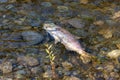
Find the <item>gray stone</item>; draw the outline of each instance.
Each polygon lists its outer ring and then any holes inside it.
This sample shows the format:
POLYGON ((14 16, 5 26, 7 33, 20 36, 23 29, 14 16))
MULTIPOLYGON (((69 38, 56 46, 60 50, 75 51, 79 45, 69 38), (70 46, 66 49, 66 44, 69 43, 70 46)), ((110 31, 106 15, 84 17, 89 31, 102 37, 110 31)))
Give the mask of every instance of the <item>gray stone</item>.
POLYGON ((8 2, 8 0, 0 0, 0 3, 4 3, 8 2))
POLYGON ((37 44, 41 42, 43 40, 43 36, 39 33, 32 31, 23 31, 25 32, 21 32, 23 33, 21 34, 23 38, 23 40, 24 40, 30 44, 31 45, 37 44))
POLYGON ((53 5, 49 2, 42 2, 41 5, 45 7, 51 7, 53 5))
POLYGON ((17 58, 17 61, 22 65, 28 66, 26 65, 31 66, 35 66, 39 64, 38 60, 36 58, 27 56, 21 56, 17 58))
POLYGON ((85 24, 81 19, 75 18, 71 18, 73 19, 65 20, 65 22, 67 22, 71 25, 76 28, 82 28, 86 25, 85 24))
POLYGON ((3 62, 0 67, 2 68, 0 69, 4 72, 2 73, 8 73, 12 72, 12 67, 13 69, 12 64, 11 62, 3 62))
POLYGON ((69 10, 67 6, 58 6, 57 8, 59 12, 67 12, 69 10))
POLYGON ((71 70, 69 69, 73 68, 73 64, 69 63, 71 62, 64 61, 66 62, 62 62, 62 66, 66 69, 64 70, 71 70))
POLYGON ((118 49, 114 50, 113 50, 106 55, 112 59, 115 59, 119 57, 120 55, 120 50, 118 49))

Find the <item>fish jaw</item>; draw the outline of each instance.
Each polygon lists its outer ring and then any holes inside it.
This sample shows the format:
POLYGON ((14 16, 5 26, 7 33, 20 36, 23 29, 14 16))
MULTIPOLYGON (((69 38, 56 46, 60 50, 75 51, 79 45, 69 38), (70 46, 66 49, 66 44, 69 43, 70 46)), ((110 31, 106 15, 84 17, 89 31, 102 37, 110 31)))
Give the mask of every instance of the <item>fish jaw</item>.
POLYGON ((43 28, 44 30, 49 31, 55 31, 57 27, 56 26, 54 23, 44 23, 43 28))

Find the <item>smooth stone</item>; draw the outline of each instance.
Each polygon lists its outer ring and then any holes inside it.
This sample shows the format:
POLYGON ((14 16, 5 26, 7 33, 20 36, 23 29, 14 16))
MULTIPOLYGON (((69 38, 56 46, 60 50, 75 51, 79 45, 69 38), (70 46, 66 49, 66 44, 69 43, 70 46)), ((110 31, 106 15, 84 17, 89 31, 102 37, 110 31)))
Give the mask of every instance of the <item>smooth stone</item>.
POLYGON ((67 70, 69 70, 73 68, 73 64, 69 62, 65 61, 66 62, 62 62, 62 66, 67 70))
POLYGON ((69 10, 67 6, 57 6, 58 11, 61 12, 67 12, 69 10))
POLYGON ((5 62, 1 64, 0 67, 3 72, 4 73, 8 73, 12 72, 12 67, 13 69, 12 64, 11 62, 5 62))
POLYGON ((8 2, 8 0, 0 0, 0 3, 4 3, 8 2))
POLYGON ((120 55, 120 50, 118 49, 114 50, 113 50, 109 52, 108 52, 107 56, 111 58, 111 59, 115 59, 119 57, 120 55))
POLYGON ((23 40, 27 41, 30 45, 38 44, 39 43, 43 40, 43 36, 39 33, 34 31, 25 31, 21 33, 21 34, 23 38, 23 40))
POLYGON ((27 56, 19 56, 17 59, 18 62, 26 66, 28 65, 29 66, 34 66, 39 65, 39 62, 36 58, 27 56))
POLYGON ((53 5, 49 2, 42 2, 41 5, 45 7, 51 7, 53 5))
POLYGON ((76 18, 71 18, 73 19, 66 20, 62 22, 67 22, 71 25, 76 28, 81 28, 85 27, 85 23, 80 19, 76 18))

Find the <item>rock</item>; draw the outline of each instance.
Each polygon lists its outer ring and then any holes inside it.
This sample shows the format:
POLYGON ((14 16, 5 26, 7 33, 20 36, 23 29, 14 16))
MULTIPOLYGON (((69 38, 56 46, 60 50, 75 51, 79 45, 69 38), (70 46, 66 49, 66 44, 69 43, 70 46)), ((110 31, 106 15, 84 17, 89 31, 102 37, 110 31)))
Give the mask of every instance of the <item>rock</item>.
POLYGON ((40 67, 33 67, 32 69, 31 67, 31 72, 34 74, 42 73, 42 71, 40 67))
POLYGON ((85 4, 86 4, 90 1, 88 0, 80 0, 80 3, 85 4))
POLYGON ((57 0, 51 0, 51 2, 58 5, 62 4, 64 3, 60 0, 55 1, 57 0))
POLYGON ((119 43, 115 45, 119 48, 117 49, 120 49, 120 43, 119 43))
POLYGON ((8 2, 8 0, 0 0, 0 3, 4 3, 8 2))
POLYGON ((13 69, 12 64, 11 62, 3 62, 0 66, 0 67, 3 72, 4 73, 8 73, 12 72, 12 67, 13 69))
POLYGON ((100 20, 96 21, 92 24, 100 26, 104 24, 104 21, 100 20))
POLYGON ((43 40, 43 36, 39 33, 32 31, 23 31, 21 34, 23 38, 23 40, 27 41, 30 45, 38 44, 39 43, 43 40))
POLYGON ((17 80, 22 79, 20 80, 25 80, 23 79, 27 76, 24 76, 27 74, 26 70, 22 69, 24 70, 19 70, 15 72, 15 77, 17 80))
POLYGON ((109 26, 113 26, 117 23, 113 20, 106 20, 106 22, 109 26))
POLYGON ((31 26, 35 27, 39 27, 41 23, 41 21, 39 20, 31 20, 30 23, 31 26))
POLYGON ((51 70, 47 70, 43 75, 44 78, 50 78, 54 75, 51 74, 53 74, 51 70))
POLYGON ((119 57, 120 55, 120 50, 118 49, 114 50, 113 50, 106 55, 112 59, 115 59, 119 57))
POLYGON ((45 7, 51 7, 53 5, 49 2, 42 2, 41 5, 45 7))
POLYGON ((112 29, 106 28, 108 29, 101 29, 98 33, 102 35, 103 35, 104 38, 108 38, 107 39, 112 37, 113 36, 113 32, 112 29))
POLYGON ((13 6, 15 5, 10 4, 5 7, 9 10, 15 7, 13 6))
POLYGON ((25 65, 31 66, 35 66, 39 64, 38 60, 32 57, 26 56, 21 56, 17 58, 17 60, 20 64, 25 65))
POLYGON ((78 78, 79 77, 71 76, 64 76, 63 80, 82 80, 78 78))
POLYGON ((76 18, 71 18, 73 19, 66 20, 62 22, 67 22, 68 23, 74 27, 77 28, 81 28, 85 27, 85 23, 80 19, 76 18))
POLYGON ((120 21, 119 17, 120 19, 120 11, 119 11, 115 13, 114 13, 112 17, 112 19, 119 19, 120 21))
POLYGON ((73 64, 70 63, 70 62, 64 61, 66 62, 62 62, 62 66, 66 69, 64 70, 69 70, 73 68, 73 64))
MULTIPOLYGON (((41 14, 42 16, 46 16, 51 15, 52 17, 55 11, 54 7, 45 7, 41 9, 41 14)), ((49 19, 47 16, 47 21, 49 19)))
POLYGON ((58 11, 61 12, 67 12, 69 10, 67 6, 57 6, 58 11))
POLYGON ((112 72, 114 69, 114 64, 110 63, 106 65, 105 64, 104 70, 107 72, 112 72))

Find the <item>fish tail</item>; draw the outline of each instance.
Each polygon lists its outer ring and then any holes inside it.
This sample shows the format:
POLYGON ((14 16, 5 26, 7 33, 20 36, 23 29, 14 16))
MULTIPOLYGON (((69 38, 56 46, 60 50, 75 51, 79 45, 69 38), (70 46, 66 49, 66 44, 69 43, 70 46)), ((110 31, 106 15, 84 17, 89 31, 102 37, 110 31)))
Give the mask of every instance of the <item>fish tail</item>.
POLYGON ((80 59, 84 62, 82 63, 87 63, 91 62, 92 58, 92 56, 88 53, 84 51, 79 51, 80 57, 80 59))

